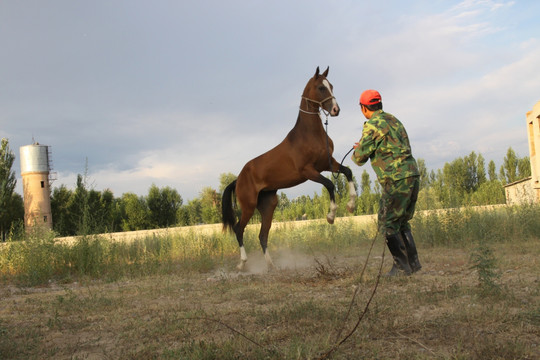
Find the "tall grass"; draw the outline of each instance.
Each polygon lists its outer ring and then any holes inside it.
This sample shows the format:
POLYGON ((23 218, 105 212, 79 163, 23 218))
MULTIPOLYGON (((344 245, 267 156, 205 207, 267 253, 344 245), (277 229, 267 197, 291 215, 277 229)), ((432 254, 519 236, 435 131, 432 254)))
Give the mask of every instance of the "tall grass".
MULTIPOLYGON (((87 278, 98 278, 113 282, 120 278, 189 271, 208 271, 218 266, 229 266, 238 260, 238 246, 234 236, 217 231, 211 234, 204 234, 193 231, 182 235, 153 236, 132 241, 120 242, 97 236, 82 236, 71 245, 56 241, 53 233, 38 231, 27 235, 25 241, 13 242, 0 246, 0 281, 32 286, 47 283, 51 281, 69 282, 87 278)), ((540 205, 530 205, 480 210, 472 208, 448 210, 426 213, 418 213, 412 221, 413 230, 419 246, 447 246, 456 247, 467 246, 475 242, 490 243, 524 238, 537 237, 540 232, 540 205)), ((331 226, 323 222, 314 222, 304 226, 281 226, 271 230, 269 248, 288 248, 303 251, 341 251, 345 249, 365 245, 374 235, 376 226, 359 226, 352 218, 331 226)), ((258 225, 246 230, 245 245, 248 252, 260 249, 258 241, 258 225)))
POLYGON ((492 243, 537 237, 540 232, 540 205, 523 205, 521 206, 509 206, 489 208, 475 208, 449 209, 418 213, 411 222, 414 230, 415 237, 425 246, 443 246, 460 247, 469 245, 476 242, 485 242, 492 243))
POLYGON ((111 282, 122 277, 132 277, 175 272, 196 271, 207 271, 237 252, 237 246, 225 235, 218 233, 207 236, 191 232, 183 236, 154 236, 126 242, 120 242, 97 236, 82 236, 70 245, 56 241, 52 232, 30 233, 24 241, 7 243, 0 248, 0 278, 5 282, 15 282, 22 285, 34 286, 52 281, 68 282, 83 278, 102 278, 111 282))

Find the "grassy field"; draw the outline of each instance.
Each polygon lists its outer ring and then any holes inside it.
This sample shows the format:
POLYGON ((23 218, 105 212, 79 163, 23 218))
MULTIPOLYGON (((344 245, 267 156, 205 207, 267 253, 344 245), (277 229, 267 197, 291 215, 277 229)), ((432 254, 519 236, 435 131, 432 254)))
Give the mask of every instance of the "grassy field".
POLYGON ((540 359, 540 209, 536 207, 519 207, 480 212, 469 209, 416 216, 414 226, 423 270, 409 277, 387 278, 378 276, 390 269, 391 261, 381 239, 377 239, 370 254, 374 226, 359 226, 352 221, 341 221, 332 226, 317 222, 304 227, 283 226, 271 232, 270 248, 279 270, 267 273, 256 239, 256 229, 247 232, 248 271, 240 273, 235 270, 238 256, 234 237, 220 233, 200 235, 153 237, 128 243, 116 243, 99 238, 84 238, 69 246, 59 244, 45 234, 36 234, 23 243, 6 246, 0 249, 0 359, 7 359, 333 359, 540 359))

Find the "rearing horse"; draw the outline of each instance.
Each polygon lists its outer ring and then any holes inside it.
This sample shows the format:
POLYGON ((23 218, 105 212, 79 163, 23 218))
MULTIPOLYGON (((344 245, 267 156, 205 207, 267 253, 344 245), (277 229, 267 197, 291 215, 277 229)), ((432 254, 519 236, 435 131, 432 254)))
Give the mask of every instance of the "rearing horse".
POLYGON ((318 66, 315 75, 309 80, 303 92, 298 117, 294 127, 279 145, 246 163, 236 180, 227 186, 223 193, 222 208, 223 228, 234 231, 240 248, 241 261, 237 268, 243 271, 247 258, 243 243, 243 236, 245 228, 257 208, 261 215, 260 242, 268 267, 273 269, 274 265, 267 249, 268 236, 274 211, 278 203, 277 190, 292 187, 309 180, 322 184, 328 190, 331 202, 327 220, 332 225, 334 221, 337 208, 335 203, 334 186, 331 180, 322 175, 322 171, 342 172, 348 179, 350 199, 346 208, 352 213, 356 197, 356 193, 350 169, 341 165, 332 157, 333 143, 324 130, 320 114, 321 109, 332 117, 339 115, 340 109, 333 94, 333 86, 327 79, 329 69, 320 75, 318 66), (241 210, 241 218, 237 223, 232 204, 232 195, 234 191, 241 210))

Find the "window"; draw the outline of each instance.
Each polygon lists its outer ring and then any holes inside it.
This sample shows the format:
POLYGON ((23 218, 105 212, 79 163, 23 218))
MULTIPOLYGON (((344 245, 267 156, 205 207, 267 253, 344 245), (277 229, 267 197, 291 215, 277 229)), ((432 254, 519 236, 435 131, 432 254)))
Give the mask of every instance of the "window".
POLYGON ((47 217, 45 214, 44 219, 44 223, 47 223, 47 217))
POLYGON ((45 186, 45 185, 44 181, 41 181, 41 188, 44 188, 45 186))

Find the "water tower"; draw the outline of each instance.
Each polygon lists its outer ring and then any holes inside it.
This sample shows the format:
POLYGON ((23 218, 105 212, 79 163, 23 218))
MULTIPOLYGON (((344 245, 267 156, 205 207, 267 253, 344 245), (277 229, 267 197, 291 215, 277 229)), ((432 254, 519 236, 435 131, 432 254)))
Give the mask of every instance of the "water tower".
POLYGON ((23 182, 24 206, 25 211, 24 218, 25 227, 27 230, 34 226, 44 227, 52 230, 52 218, 50 197, 51 169, 49 146, 34 143, 20 148, 21 174, 23 182))

